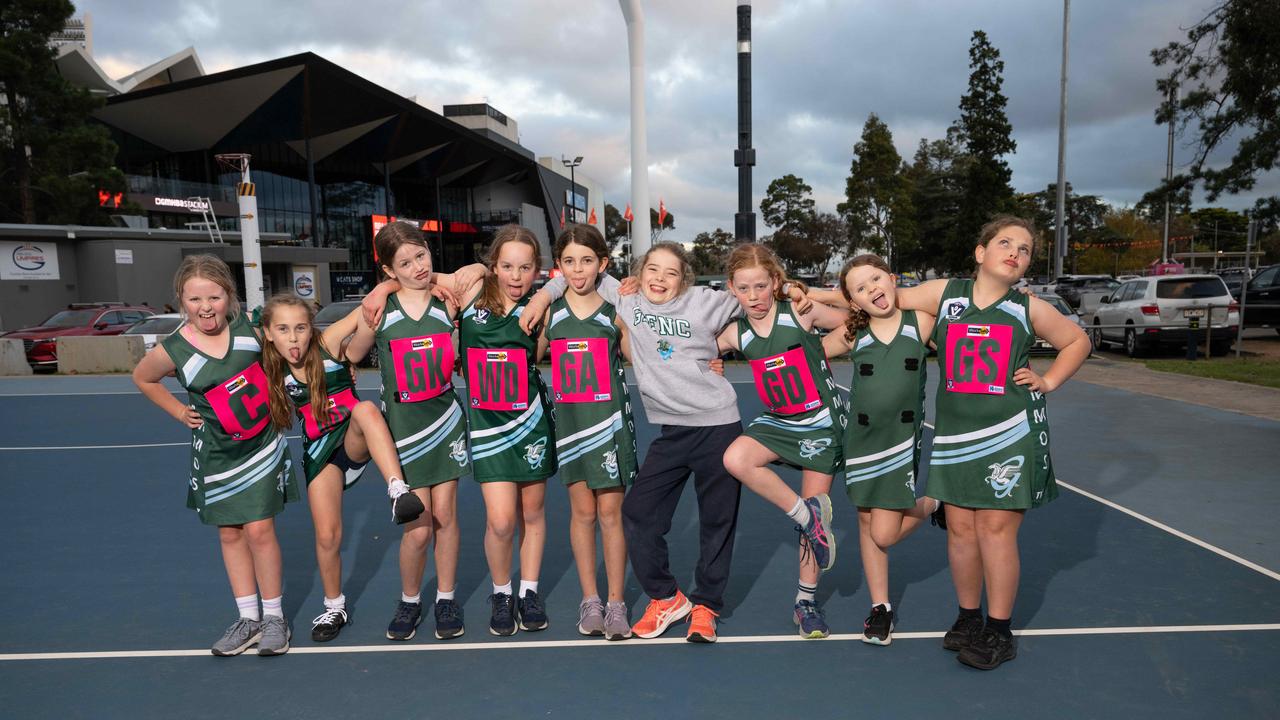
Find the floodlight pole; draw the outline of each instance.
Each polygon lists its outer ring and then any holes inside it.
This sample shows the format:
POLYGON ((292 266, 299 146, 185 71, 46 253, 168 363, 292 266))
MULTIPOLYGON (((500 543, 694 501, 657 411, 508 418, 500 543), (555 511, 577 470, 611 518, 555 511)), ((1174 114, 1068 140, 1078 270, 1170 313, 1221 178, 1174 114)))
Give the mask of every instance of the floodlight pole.
POLYGON ((1169 90, 1169 96, 1170 114, 1168 122, 1167 158, 1166 171, 1164 219, 1163 226, 1162 254, 1161 265, 1169 263, 1169 236, 1170 214, 1170 186, 1173 175, 1173 159, 1174 145, 1175 105, 1177 97, 1176 85, 1171 83, 1169 90))
POLYGON ((646 253, 651 244, 650 218, 648 210, 650 206, 648 180, 647 132, 645 114, 644 20, 644 15, 641 0, 618 0, 627 28, 630 67, 631 141, 631 205, 635 209, 632 239, 632 256, 646 253))
POLYGON ((735 236, 737 240, 754 242, 756 238, 755 215, 752 209, 752 168, 755 164, 755 150, 751 146, 752 139, 751 86, 751 0, 739 0, 737 6, 738 112, 738 146, 734 154, 734 163, 738 170, 738 211, 735 216, 735 236))
POLYGON ((1063 6, 1064 10, 1060 86, 1060 100, 1056 207, 1055 222, 1054 278, 1061 277, 1063 269, 1063 261, 1067 252, 1067 235, 1065 223, 1065 196, 1066 192, 1065 165, 1068 49, 1069 15, 1070 0, 1064 0, 1063 6))

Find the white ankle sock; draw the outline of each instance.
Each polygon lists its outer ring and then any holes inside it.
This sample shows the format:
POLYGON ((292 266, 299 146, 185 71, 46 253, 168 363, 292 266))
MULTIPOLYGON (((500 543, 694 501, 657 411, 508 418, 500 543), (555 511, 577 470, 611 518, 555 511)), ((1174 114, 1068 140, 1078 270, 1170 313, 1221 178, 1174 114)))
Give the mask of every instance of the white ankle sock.
POLYGON ((402 602, 414 604, 420 604, 421 600, 421 593, 413 596, 408 596, 402 592, 402 602))
POLYGON ((255 621, 261 620, 259 605, 259 595, 255 594, 235 598, 240 617, 255 621))
POLYGON ((436 597, 436 601, 445 600, 453 600, 455 596, 455 590, 445 591, 437 590, 436 597))
POLYGON ((799 582, 797 588, 796 603, 802 600, 806 600, 811 602, 815 601, 817 586, 815 585, 807 585, 803 582, 799 582))
POLYGON ((811 521, 811 514, 809 509, 802 498, 798 498, 791 511, 787 512, 787 516, 793 520, 802 527, 806 526, 811 521))
POLYGON ((345 610, 346 599, 344 594, 341 594, 335 598, 331 598, 325 597, 323 601, 324 605, 327 610, 345 610))
POLYGON ((512 595, 512 584, 509 580, 506 584, 502 585, 493 584, 493 594, 501 594, 512 595))
POLYGON ((282 596, 269 599, 263 597, 262 604, 262 609, 264 617, 273 616, 283 618, 282 605, 282 596))
POLYGON ((532 581, 521 579, 519 589, 519 597, 524 597, 526 591, 531 591, 536 594, 538 591, 538 580, 532 580, 532 581))
POLYGON ((892 604, 889 602, 882 603, 874 603, 872 607, 873 609, 877 606, 883 606, 888 612, 892 612, 892 604))

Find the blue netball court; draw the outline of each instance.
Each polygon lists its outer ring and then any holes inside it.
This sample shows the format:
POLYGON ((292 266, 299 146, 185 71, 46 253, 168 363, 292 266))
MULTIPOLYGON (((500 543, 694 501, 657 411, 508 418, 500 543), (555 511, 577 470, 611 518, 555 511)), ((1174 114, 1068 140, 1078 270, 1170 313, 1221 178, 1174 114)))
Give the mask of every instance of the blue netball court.
MULTIPOLYGON (((800 640, 790 620, 796 579, 796 536, 783 514, 744 492, 728 602, 717 645, 689 645, 678 625, 665 638, 611 643, 578 635, 574 626, 580 594, 568 541, 568 501, 557 476, 549 484, 547 552, 540 584, 552 623, 547 631, 497 639, 487 633, 489 580, 482 550, 484 515, 479 489, 465 478, 458 494, 463 539, 457 598, 466 610, 467 633, 447 644, 422 631, 409 643, 391 643, 382 636, 400 595, 396 559, 400 530, 392 524, 380 479, 373 467, 345 497, 344 586, 353 621, 332 644, 311 643, 310 620, 322 610, 309 514, 305 505, 290 506, 277 522, 285 563, 285 611, 296 632, 288 656, 215 658, 207 650, 235 614, 213 531, 184 508, 188 432, 141 397, 126 376, 0 379, 0 474, 7 495, 0 507, 0 589, 5 600, 0 632, 0 716, 13 718, 204 717, 545 717, 676 718, 695 717, 1272 718, 1280 717, 1280 529, 1280 477, 1275 462, 1280 423, 1075 381, 1049 397, 1053 455, 1063 492, 1058 500, 1030 514, 1021 533, 1023 576, 1013 623, 1020 635, 1018 658, 988 674, 962 666, 939 644, 956 611, 941 530, 925 526, 891 553, 891 596, 900 620, 891 647, 874 647, 858 641, 869 604, 858 555, 855 513, 839 488, 833 490, 839 551, 835 568, 824 576, 819 595, 835 635, 825 640, 800 640)), ((698 533, 691 483, 669 539, 675 573, 691 585, 698 533)), ((761 410, 747 374, 730 366, 745 419, 761 410)), ((642 453, 656 433, 636 410, 642 453)), ((633 580, 626 593, 635 619, 644 599, 633 580)), ((361 376, 362 396, 375 397, 376 375, 361 376)), ((835 365, 838 381, 848 382, 849 365, 835 365)), ((435 590, 429 563, 426 593, 435 590)))

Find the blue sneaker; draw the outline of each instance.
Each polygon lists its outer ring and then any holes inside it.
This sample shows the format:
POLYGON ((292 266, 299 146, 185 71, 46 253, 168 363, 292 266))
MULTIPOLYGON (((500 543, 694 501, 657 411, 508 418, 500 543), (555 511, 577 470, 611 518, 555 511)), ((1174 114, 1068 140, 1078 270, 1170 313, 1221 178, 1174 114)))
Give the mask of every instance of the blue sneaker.
POLYGON ((416 630, 421 620, 421 603, 411 603, 400 601, 397 606, 395 613, 386 633, 387 640, 407 641, 412 639, 416 634, 416 630))
POLYGON ((831 527, 832 517, 831 501, 826 493, 803 499, 810 512, 810 520, 806 526, 796 526, 801 535, 801 544, 807 544, 809 551, 813 553, 816 563, 821 571, 826 572, 833 566, 836 555, 836 541, 831 527))
POLYGON ((825 620, 825 613, 816 602, 807 600, 798 600, 794 607, 794 621, 801 637, 809 639, 819 639, 828 637, 831 631, 825 620))
POLYGON ((513 596, 507 593, 495 593, 488 598, 491 605, 491 619, 489 629, 491 634, 498 636, 507 636, 514 635, 517 630, 515 619, 515 604, 513 596))
POLYGON ((465 631, 462 608, 452 599, 441 599, 436 602, 434 609, 435 620, 436 624, 435 637, 441 640, 450 639, 463 635, 465 631))
POLYGON ((518 612, 520 629, 528 632, 544 630, 548 625, 548 620, 543 603, 538 593, 532 590, 526 590, 523 597, 518 600, 518 612))

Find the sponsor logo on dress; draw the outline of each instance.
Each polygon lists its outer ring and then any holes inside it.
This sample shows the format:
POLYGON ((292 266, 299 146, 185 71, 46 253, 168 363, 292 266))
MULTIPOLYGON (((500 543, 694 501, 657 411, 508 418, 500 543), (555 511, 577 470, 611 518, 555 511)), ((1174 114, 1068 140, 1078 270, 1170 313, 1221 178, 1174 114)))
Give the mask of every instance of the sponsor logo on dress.
POLYGON ((600 401, 609 400, 611 397, 609 393, 597 393, 592 397, 596 401, 600 401))
POLYGON ((429 337, 425 338, 417 338, 412 340, 410 346, 412 350, 432 349, 434 344, 434 339, 429 337))
POLYGON ((570 341, 566 343, 566 350, 569 352, 585 352, 588 348, 588 343, 585 341, 570 341))
POLYGON ((764 368, 766 371, 773 370, 786 366, 786 358, 780 356, 765 361, 764 368))
POLYGON ((239 376, 228 383, 223 387, 230 393, 235 393, 247 385, 249 380, 243 376, 239 376))
POLYGON ((815 399, 804 404, 804 410, 806 411, 814 409, 821 405, 821 399, 815 399))
POLYGON ((1002 499, 1008 497, 1017 485, 1021 475, 1021 470, 1025 460, 1023 455, 1017 455, 1002 462, 989 465, 990 474, 984 480, 993 488, 996 499, 1002 499))
POLYGON ((821 438, 819 439, 806 439, 799 441, 799 452, 802 459, 811 459, 823 453, 832 443, 832 438, 821 438))
POLYGON ((545 452, 548 439, 544 436, 538 440, 525 446, 525 453, 524 457, 532 469, 540 468, 545 457, 545 452))
POLYGON ((974 337, 990 337, 991 329, 989 325, 969 325, 966 329, 967 336, 974 337))
POLYGON ((505 362, 508 358, 508 352, 504 351, 490 351, 486 353, 486 360, 490 362, 505 362))
POLYGON ((605 451, 603 455, 604 459, 600 466, 608 473, 610 479, 614 480, 618 479, 618 466, 616 449, 605 451))
POLYGON ((465 435, 460 435, 456 440, 450 443, 450 457, 461 466, 466 466, 468 462, 468 456, 465 435))

